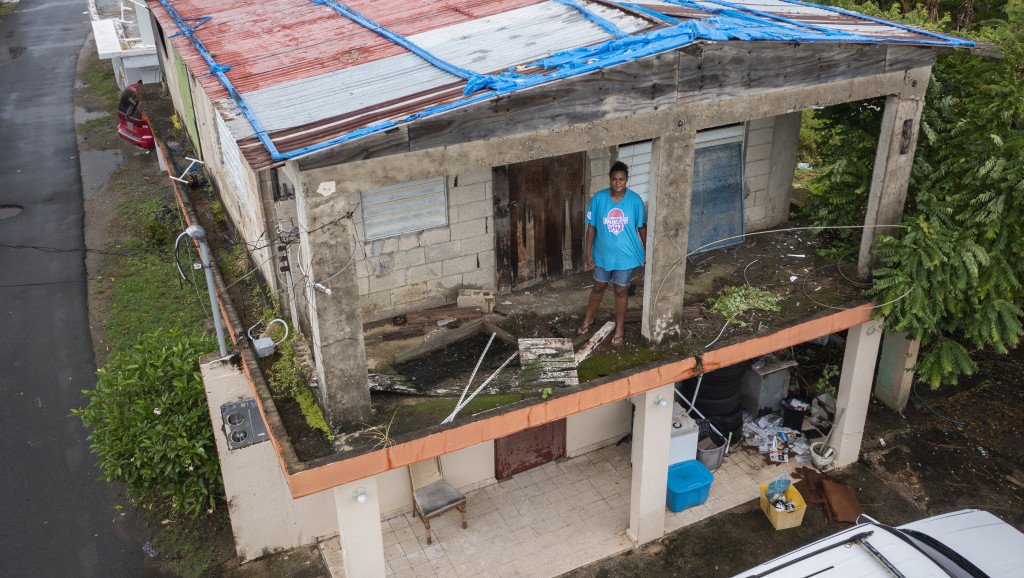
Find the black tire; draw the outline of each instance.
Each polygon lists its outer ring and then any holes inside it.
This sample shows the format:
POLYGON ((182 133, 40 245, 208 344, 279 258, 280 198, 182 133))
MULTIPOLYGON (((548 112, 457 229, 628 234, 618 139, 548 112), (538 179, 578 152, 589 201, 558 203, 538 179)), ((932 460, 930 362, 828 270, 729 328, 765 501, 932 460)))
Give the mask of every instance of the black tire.
POLYGON ((741 381, 735 381, 730 383, 717 384, 712 384, 702 383, 699 393, 699 398, 703 400, 721 400, 738 397, 741 387, 741 381))
MULTIPOLYGON (((705 379, 701 381, 701 386, 699 392, 700 399, 719 400, 726 399, 738 395, 741 388, 741 381, 737 380, 733 381, 716 383, 713 381, 709 382, 706 375, 705 379)), ((691 378, 682 382, 677 388, 688 399, 692 398, 696 389, 697 382, 697 378, 691 378)))
POLYGON ((748 366, 748 362, 744 361, 733 365, 724 367, 714 371, 705 374, 703 384, 719 385, 726 384, 740 381, 748 366))
POLYGON ((714 400, 698 399, 695 405, 698 410, 710 419, 715 417, 734 414, 739 409, 738 396, 735 396, 721 400, 714 400))
POLYGON ((717 416, 707 416, 722 433, 727 435, 730 432, 734 432, 742 428, 742 409, 738 408, 733 412, 717 416))

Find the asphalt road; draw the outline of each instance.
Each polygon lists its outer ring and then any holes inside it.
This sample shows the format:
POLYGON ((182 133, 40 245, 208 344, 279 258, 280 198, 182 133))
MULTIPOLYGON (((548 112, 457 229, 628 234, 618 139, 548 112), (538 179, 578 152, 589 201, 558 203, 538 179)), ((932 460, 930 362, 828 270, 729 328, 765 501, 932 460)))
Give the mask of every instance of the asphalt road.
POLYGON ((90 30, 85 0, 23 0, 15 12, 0 23, 0 217, 0 274, 0 465, 0 577, 95 576, 136 576, 144 573, 140 538, 124 525, 114 507, 114 490, 99 479, 81 422, 67 413, 84 402, 80 391, 94 386, 95 365, 88 327, 84 258, 82 190, 73 116, 73 94, 76 59, 90 30))

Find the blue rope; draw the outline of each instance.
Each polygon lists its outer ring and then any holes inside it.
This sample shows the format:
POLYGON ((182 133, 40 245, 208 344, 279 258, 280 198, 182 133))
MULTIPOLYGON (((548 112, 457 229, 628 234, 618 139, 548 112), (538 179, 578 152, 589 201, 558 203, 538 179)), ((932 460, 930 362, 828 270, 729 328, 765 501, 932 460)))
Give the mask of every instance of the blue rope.
POLYGON ((931 407, 918 393, 916 387, 918 382, 915 377, 913 384, 912 389, 915 395, 918 399, 922 403, 934 414, 939 417, 945 420, 958 425, 966 425, 966 422, 962 422, 954 420, 944 416, 931 407))
POLYGON ((200 20, 196 27, 200 26, 211 18, 210 17, 192 18, 184 19, 167 0, 158 0, 177 25, 180 31, 193 45, 210 68, 212 74, 217 77, 241 111, 243 116, 249 121, 255 132, 256 136, 268 151, 274 160, 283 160, 280 153, 258 120, 249 108, 225 73, 230 70, 229 66, 217 63, 200 39, 194 33, 194 28, 185 22, 193 20, 200 20))
POLYGON ((607 32, 617 38, 623 38, 631 36, 620 29, 613 23, 599 16, 586 7, 573 0, 551 0, 557 3, 565 5, 573 8, 580 12, 586 19, 593 22, 602 28, 607 32))

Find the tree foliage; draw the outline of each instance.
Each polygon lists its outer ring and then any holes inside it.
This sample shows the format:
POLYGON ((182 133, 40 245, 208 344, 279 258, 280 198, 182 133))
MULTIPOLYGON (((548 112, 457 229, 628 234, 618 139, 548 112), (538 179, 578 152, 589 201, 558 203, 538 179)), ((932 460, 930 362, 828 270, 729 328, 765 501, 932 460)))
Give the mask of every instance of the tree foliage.
POLYGON ((199 368, 199 356, 214 347, 210 337, 184 336, 175 332, 163 330, 144 336, 134 347, 115 354, 99 372, 95 389, 82 392, 90 401, 85 408, 73 411, 91 431, 92 452, 99 457, 98 465, 105 480, 124 483, 133 498, 140 499, 151 507, 156 502, 166 501, 170 515, 196 517, 214 506, 223 493, 218 457, 199 368))
MULTIPOLYGON (((1005 55, 1001 60, 970 55, 961 49, 938 57, 928 89, 903 223, 906 227, 897 238, 883 237, 878 250, 881 261, 871 294, 886 317, 885 326, 923 340, 922 354, 916 370, 933 388, 976 370, 970 351, 986 347, 1002 353, 1018 345, 1022 334, 1024 263, 1024 0, 1010 0, 1002 6, 1002 18, 981 21, 960 34, 999 46, 1005 55)), ((828 169, 816 184, 815 207, 809 214, 818 224, 845 224, 852 207, 865 207, 881 110, 867 102, 832 109, 824 116, 822 138, 832 139, 835 147, 820 147, 828 169)), ((993 13, 1000 13, 999 5, 985 5, 993 13)), ((921 12, 910 17, 920 21, 921 12)))

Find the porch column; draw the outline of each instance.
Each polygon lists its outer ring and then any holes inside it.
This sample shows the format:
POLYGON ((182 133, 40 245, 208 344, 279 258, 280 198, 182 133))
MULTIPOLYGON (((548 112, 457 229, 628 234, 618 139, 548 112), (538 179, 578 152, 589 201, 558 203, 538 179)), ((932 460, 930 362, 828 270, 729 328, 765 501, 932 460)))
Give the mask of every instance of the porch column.
POLYGON ((695 131, 687 125, 673 129, 655 141, 655 155, 657 159, 657 185, 648 202, 648 227, 647 260, 644 282, 642 335, 653 343, 659 343, 666 337, 681 331, 688 236, 689 228, 695 131))
POLYGON ((304 275, 296 277, 308 302, 307 311, 317 373, 329 427, 336 433, 353 424, 370 422, 370 399, 356 271, 354 225, 352 219, 345 216, 352 210, 347 196, 336 192, 334 181, 318 182, 303 181, 302 190, 296 192, 296 210, 299 223, 301 248, 298 268, 304 275), (331 293, 314 288, 314 283, 319 284, 331 293))
POLYGON ((895 229, 877 226, 898 224, 902 217, 918 134, 924 94, 921 86, 919 96, 909 97, 889 95, 886 100, 877 147, 869 197, 858 260, 858 276, 865 280, 869 278, 877 260, 873 254, 876 244, 876 236, 882 233, 892 234, 895 229))
POLYGON ((377 480, 375 476, 336 487, 334 491, 344 572, 344 576, 351 578, 383 578, 385 574, 385 561, 377 480), (358 501, 356 492, 361 489, 365 492, 365 502, 358 501))
POLYGON ((918 356, 920 344, 920 339, 911 339, 904 333, 887 332, 883 337, 881 348, 882 348, 875 386, 875 396, 892 409, 901 413, 907 404, 913 381, 914 375, 912 368, 916 363, 918 356))
POLYGON ((635 407, 632 437, 632 474, 630 498, 630 522, 626 535, 636 546, 661 538, 664 534, 670 435, 674 383, 631 397, 635 407), (667 403, 663 408, 655 402, 659 396, 667 403))
POLYGON ((835 432, 832 437, 831 443, 836 453, 833 464, 839 468, 854 463, 858 459, 870 397, 879 345, 882 336, 881 321, 873 320, 849 329, 841 372, 837 397, 837 413, 845 408, 844 416, 834 424, 835 432))

